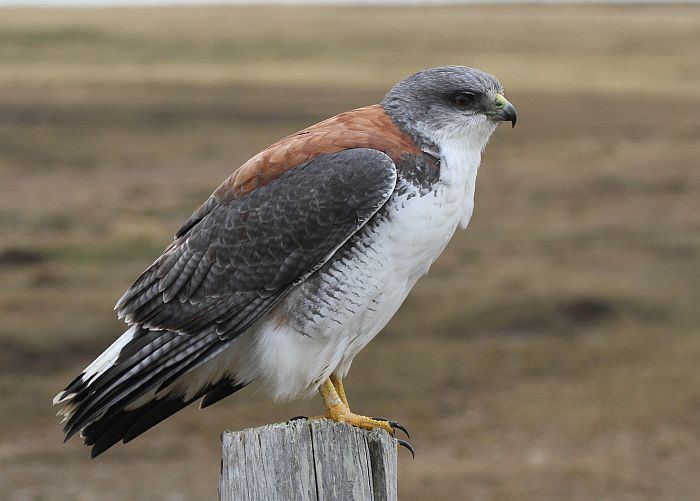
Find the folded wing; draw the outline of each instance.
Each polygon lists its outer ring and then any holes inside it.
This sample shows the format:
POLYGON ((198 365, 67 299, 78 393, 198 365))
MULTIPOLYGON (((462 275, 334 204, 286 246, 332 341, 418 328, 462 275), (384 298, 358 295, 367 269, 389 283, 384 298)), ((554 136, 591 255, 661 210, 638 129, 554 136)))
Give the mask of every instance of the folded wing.
POLYGON ((322 155, 290 168, 270 182, 240 196, 226 197, 218 190, 185 224, 170 247, 135 281, 114 308, 132 327, 56 397, 55 402, 62 404, 67 439, 79 430, 96 455, 120 440, 126 442, 200 397, 207 406, 250 382, 232 380, 235 367, 228 373, 215 368, 207 378, 207 364, 227 347, 233 339, 267 312, 287 293, 321 266, 383 206, 395 188, 396 170, 394 163, 386 154, 372 149, 354 148, 322 155), (196 369, 198 377, 185 377, 196 369))
POLYGON ((319 156, 284 173, 276 180, 240 197, 220 202, 213 197, 190 219, 175 241, 155 263, 147 269, 117 303, 116 310, 130 324, 139 324, 145 328, 169 330, 185 334, 195 333, 213 325, 221 339, 229 339, 243 331, 268 310, 292 287, 318 268, 384 204, 394 189, 396 178, 396 167, 388 156, 375 150, 358 148, 319 156))

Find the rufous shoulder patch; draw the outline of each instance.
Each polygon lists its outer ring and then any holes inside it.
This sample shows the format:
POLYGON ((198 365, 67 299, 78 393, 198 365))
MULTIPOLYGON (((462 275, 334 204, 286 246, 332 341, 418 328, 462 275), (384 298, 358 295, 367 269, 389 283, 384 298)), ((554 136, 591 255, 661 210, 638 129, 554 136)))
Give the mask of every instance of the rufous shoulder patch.
POLYGON ((422 154, 421 150, 413 141, 410 136, 401 130, 386 113, 380 105, 372 105, 337 115, 282 139, 251 158, 229 177, 214 193, 214 197, 221 201, 225 199, 237 198, 270 182, 289 170, 319 155, 338 152, 350 148, 371 148, 385 153, 396 162, 405 154, 422 154))

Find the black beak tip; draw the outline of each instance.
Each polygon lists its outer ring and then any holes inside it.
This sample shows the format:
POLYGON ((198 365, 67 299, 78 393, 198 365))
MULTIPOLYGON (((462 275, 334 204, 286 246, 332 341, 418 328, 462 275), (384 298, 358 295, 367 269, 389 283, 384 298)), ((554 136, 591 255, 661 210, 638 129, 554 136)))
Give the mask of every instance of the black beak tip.
POLYGON ((515 107, 511 104, 509 102, 505 110, 506 118, 506 120, 510 121, 513 129, 516 125, 517 119, 517 111, 515 107))

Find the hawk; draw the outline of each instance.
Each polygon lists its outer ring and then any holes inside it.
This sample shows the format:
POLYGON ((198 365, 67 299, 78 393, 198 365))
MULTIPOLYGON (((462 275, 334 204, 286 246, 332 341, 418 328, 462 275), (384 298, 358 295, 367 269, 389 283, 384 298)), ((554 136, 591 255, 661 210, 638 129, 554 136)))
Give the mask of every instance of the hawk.
POLYGON ((119 441, 128 442, 197 399, 203 409, 251 384, 261 385, 276 401, 309 397, 319 390, 329 419, 367 429, 382 428, 393 434, 399 423, 352 413, 342 384, 354 358, 390 320, 416 282, 442 252, 458 226, 465 229, 473 213, 475 182, 482 151, 500 121, 516 122, 516 110, 505 98, 502 86, 494 76, 470 67, 451 66, 427 69, 400 81, 386 94, 381 103, 342 113, 284 138, 251 158, 224 181, 178 230, 173 241, 117 302, 115 310, 130 328, 77 376, 54 400, 64 418, 66 440, 79 431, 94 458, 119 441))

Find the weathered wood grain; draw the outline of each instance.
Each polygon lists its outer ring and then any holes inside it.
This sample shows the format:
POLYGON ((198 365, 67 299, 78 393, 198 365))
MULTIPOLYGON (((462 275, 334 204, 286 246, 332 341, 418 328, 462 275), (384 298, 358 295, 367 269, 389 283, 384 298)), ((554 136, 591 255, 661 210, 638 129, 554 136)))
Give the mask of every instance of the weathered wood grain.
POLYGON ((395 440, 382 430, 367 431, 325 420, 300 420, 287 423, 277 424, 236 432, 226 432, 222 435, 223 451, 219 493, 222 501, 287 501, 292 500, 315 501, 395 501, 397 497, 397 449, 395 440))

